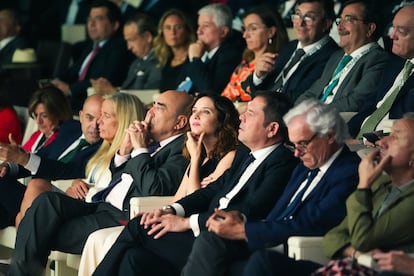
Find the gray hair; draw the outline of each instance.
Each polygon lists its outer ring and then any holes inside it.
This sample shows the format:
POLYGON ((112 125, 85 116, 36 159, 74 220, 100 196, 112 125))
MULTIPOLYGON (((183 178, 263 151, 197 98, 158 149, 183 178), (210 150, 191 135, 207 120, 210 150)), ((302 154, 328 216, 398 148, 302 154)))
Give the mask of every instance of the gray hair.
POLYGON ((346 139, 349 138, 348 128, 345 122, 336 109, 329 105, 322 103, 317 100, 313 99, 309 99, 302 102, 290 110, 284 117, 285 123, 289 126, 290 121, 294 118, 298 116, 304 115, 307 123, 311 131, 315 132, 319 137, 325 136, 330 133, 335 133, 335 139, 337 143, 341 145, 344 144, 346 139))
POLYGON ((212 19, 214 23, 215 23, 217 27, 228 27, 230 30, 232 27, 232 17, 233 19, 232 13, 229 7, 226 5, 220 3, 216 3, 214 4, 210 4, 203 7, 198 11, 198 15, 203 15, 212 16, 212 19))

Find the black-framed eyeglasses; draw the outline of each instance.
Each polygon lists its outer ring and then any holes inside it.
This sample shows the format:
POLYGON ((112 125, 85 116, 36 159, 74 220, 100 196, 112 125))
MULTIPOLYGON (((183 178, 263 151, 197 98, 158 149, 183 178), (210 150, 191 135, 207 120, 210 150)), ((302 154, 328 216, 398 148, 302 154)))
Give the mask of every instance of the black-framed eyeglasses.
POLYGON ((308 145, 313 141, 316 136, 317 138, 317 133, 315 133, 311 138, 307 140, 303 140, 297 143, 284 143, 284 145, 285 147, 293 152, 296 150, 302 152, 306 151, 308 145))
POLYGON ((291 20, 293 21, 297 21, 302 20, 307 25, 312 24, 316 21, 316 17, 314 15, 306 14, 302 16, 303 15, 297 14, 292 14, 291 16, 291 20))
POLYGON ((356 21, 361 21, 363 22, 364 20, 351 15, 345 15, 343 18, 339 17, 335 19, 336 26, 337 25, 338 25, 342 23, 347 24, 351 23, 352 24, 356 21))

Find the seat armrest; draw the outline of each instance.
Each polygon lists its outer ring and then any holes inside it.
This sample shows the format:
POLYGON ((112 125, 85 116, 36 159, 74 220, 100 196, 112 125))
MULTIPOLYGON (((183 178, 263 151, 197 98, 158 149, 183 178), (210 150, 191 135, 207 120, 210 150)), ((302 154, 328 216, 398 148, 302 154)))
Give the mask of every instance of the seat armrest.
POLYGON ((130 199, 130 219, 134 218, 137 214, 145 212, 149 212, 168 204, 170 204, 173 198, 173 196, 150 196, 146 197, 134 197, 130 199))
POLYGON ((297 260, 309 260, 323 264, 327 263, 329 259, 323 254, 321 247, 323 237, 311 237, 293 236, 288 239, 288 256, 297 260))

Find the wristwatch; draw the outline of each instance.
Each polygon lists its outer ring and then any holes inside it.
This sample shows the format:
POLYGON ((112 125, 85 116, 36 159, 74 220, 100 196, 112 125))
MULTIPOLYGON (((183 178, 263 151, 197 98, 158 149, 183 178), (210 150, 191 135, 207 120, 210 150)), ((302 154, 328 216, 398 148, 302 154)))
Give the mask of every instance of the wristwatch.
POLYGON ((166 205, 162 207, 161 210, 169 212, 172 212, 172 214, 176 215, 176 211, 174 207, 171 205, 166 205))

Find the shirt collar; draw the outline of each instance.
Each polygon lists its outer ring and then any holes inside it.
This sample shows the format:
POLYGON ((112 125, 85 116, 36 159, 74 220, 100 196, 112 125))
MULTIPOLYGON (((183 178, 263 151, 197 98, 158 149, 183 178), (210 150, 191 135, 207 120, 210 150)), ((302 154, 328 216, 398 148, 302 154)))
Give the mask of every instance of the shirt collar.
POLYGON ((262 160, 264 159, 280 145, 282 143, 279 143, 257 150, 253 152, 250 153, 254 156, 255 160, 262 160))
POLYGON ((0 49, 2 49, 15 38, 15 36, 11 36, 11 37, 4 38, 4 39, 0 41, 0 49))
POLYGON ((342 151, 344 147, 345 146, 341 146, 325 163, 321 166, 320 165, 319 169, 323 174, 327 171, 334 161, 339 155, 342 151))
POLYGON ((327 42, 325 41, 329 39, 329 37, 330 36, 326 35, 319 40, 311 44, 304 47, 303 48, 300 42, 299 42, 297 46, 297 48, 302 48, 305 52, 306 53, 312 52, 312 50, 316 48, 325 43, 327 42))
POLYGON ((365 51, 376 46, 377 44, 376 42, 372 42, 367 44, 366 44, 357 49, 353 51, 350 55, 354 58, 364 51, 365 51))

